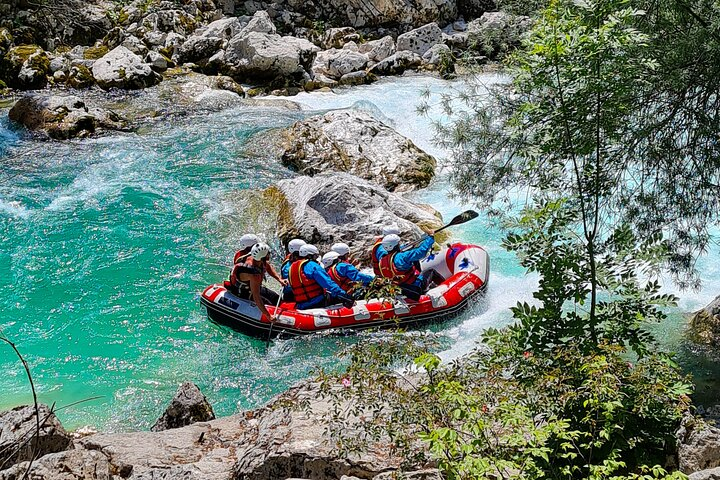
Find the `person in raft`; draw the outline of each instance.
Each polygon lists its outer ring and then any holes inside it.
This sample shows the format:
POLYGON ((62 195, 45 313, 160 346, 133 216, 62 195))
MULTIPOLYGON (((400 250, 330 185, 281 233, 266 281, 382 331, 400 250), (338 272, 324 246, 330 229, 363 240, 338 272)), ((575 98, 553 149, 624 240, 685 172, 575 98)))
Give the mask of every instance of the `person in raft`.
POLYGON ((327 253, 323 257, 323 263, 329 276, 342 288, 348 292, 352 292, 354 286, 361 285, 366 288, 372 281, 374 277, 360 272, 349 260, 350 249, 348 245, 344 243, 336 243, 331 246, 331 251, 327 253))
POLYGON ((267 318, 272 318, 264 305, 269 304, 274 305, 278 303, 279 297, 277 293, 262 285, 266 273, 280 282, 283 286, 287 284, 287 280, 281 278, 269 262, 271 249, 266 243, 255 243, 245 261, 235 265, 230 279, 234 278, 238 297, 246 299, 251 299, 267 318))
MULTIPOLYGON (((299 259, 299 249, 307 243, 304 240, 296 238, 289 241, 287 247, 287 254, 281 266, 281 270, 280 274, 283 279, 288 279, 291 264, 295 261, 299 259)), ((283 289, 282 296, 284 301, 290 302, 294 301, 292 289, 287 283, 283 289)))
POLYGON ((341 303, 347 308, 351 308, 354 304, 354 298, 333 281, 320 264, 316 260, 319 254, 318 248, 313 245, 307 244, 301 247, 299 253, 299 259, 291 264, 288 278, 298 309, 320 308, 341 303))
POLYGON ((416 264, 428 255, 434 244, 434 235, 428 235, 417 247, 402 251, 400 247, 400 237, 396 234, 389 234, 382 239, 382 246, 386 253, 379 260, 379 269, 381 277, 390 279, 401 287, 402 293, 411 300, 418 300, 427 287, 428 282, 432 276, 430 272, 421 273, 416 264))
POLYGON ((257 235, 253 234, 244 234, 239 241, 241 249, 235 253, 233 261, 233 265, 242 262, 246 259, 249 254, 251 249, 256 243, 260 243, 260 239, 257 235))
POLYGON ((380 258, 387 253, 382 245, 382 241, 385 236, 392 234, 400 235, 400 230, 397 224, 393 223, 382 227, 382 236, 376 238, 375 242, 371 250, 371 265, 375 276, 380 276, 379 264, 380 258))

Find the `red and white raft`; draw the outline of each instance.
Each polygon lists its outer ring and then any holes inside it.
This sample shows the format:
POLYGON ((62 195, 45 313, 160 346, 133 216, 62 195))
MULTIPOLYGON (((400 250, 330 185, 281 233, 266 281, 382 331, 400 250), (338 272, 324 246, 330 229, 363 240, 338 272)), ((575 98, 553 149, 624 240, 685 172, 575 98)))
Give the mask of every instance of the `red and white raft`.
POLYGON ((208 316, 214 322, 228 326, 244 333, 262 338, 281 336, 294 336, 335 329, 364 329, 369 328, 406 327, 443 320, 456 315, 465 308, 470 300, 486 288, 489 276, 489 256, 483 248, 475 245, 456 243, 428 257, 421 262, 422 271, 433 269, 446 279, 441 284, 429 290, 417 302, 400 296, 393 301, 376 299, 360 300, 350 309, 341 305, 304 310, 297 310, 294 303, 281 303, 276 311, 274 304, 265 307, 275 318, 273 323, 261 314, 254 302, 239 298, 225 289, 223 285, 211 285, 202 292, 201 302, 206 307, 208 316))

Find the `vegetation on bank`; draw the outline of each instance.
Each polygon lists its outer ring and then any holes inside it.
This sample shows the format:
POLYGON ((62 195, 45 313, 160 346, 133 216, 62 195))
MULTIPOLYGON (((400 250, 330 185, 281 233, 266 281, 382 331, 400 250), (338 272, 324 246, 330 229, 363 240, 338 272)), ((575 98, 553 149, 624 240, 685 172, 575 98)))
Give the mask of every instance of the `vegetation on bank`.
POLYGON ((434 342, 415 336, 369 341, 348 350, 349 366, 341 374, 320 373, 326 395, 335 400, 332 431, 343 451, 355 450, 367 442, 386 441, 412 466, 433 460, 449 479, 488 478, 681 478, 671 460, 676 452, 675 433, 690 408, 691 383, 681 375, 671 356, 660 351, 647 325, 660 321, 677 299, 661 293, 657 273, 667 267, 683 287, 699 284, 693 262, 711 240, 707 226, 716 221, 720 198, 719 108, 717 96, 720 8, 708 0, 694 3, 636 0, 552 0, 535 14, 535 25, 522 46, 506 60, 511 83, 490 88, 471 82, 460 95, 448 94, 442 101, 452 122, 437 126, 439 142, 455 152, 455 189, 462 198, 491 207, 506 230, 505 248, 516 253, 523 266, 540 277, 533 305, 522 303, 512 309, 515 324, 505 329, 486 331, 482 345, 464 360, 444 365, 433 352, 434 342), (397 375, 397 369, 411 363, 417 369, 397 375), (528 193, 518 202, 518 189, 528 193))

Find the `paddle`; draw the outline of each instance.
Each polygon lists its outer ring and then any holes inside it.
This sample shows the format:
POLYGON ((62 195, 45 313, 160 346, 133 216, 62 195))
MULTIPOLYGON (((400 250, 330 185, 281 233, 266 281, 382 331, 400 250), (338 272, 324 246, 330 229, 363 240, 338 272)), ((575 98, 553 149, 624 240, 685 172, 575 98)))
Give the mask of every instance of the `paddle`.
MULTIPOLYGON (((432 233, 434 235, 452 226, 459 225, 467 222, 478 217, 479 213, 473 210, 467 210, 457 215, 447 224, 432 233)), ((413 242, 405 247, 404 250, 412 248, 419 243, 422 239, 413 242)))
POLYGON ((273 315, 274 318, 270 318, 270 325, 269 334, 266 343, 266 353, 269 348, 270 341, 271 339, 272 331, 275 321, 279 315, 278 312, 279 306, 281 302, 283 297, 284 291, 281 284, 281 291, 278 298, 273 315))

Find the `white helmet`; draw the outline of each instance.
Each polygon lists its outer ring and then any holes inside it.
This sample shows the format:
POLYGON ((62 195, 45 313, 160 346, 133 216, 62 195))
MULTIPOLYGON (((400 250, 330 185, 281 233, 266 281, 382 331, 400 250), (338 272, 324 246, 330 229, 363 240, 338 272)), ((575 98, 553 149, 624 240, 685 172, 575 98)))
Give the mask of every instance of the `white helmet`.
POLYGON ((244 234, 239 241, 242 250, 251 247, 262 240, 256 235, 254 234, 244 234))
POLYGON ((301 246, 299 250, 299 256, 302 257, 308 257, 315 256, 319 255, 319 252, 316 246, 310 244, 306 244, 302 246, 301 246))
POLYGON ((256 243, 252 248, 250 254, 254 260, 259 261, 267 257, 270 253, 270 247, 265 243, 256 243))
POLYGON ((347 244, 343 243, 336 243, 332 245, 331 250, 337 253, 339 257, 340 256, 346 255, 350 252, 350 248, 347 244))
POLYGON ((385 250, 389 252, 396 248, 399 244, 401 240, 397 234, 387 234, 382 240, 382 245, 385 250))
POLYGON ((334 262, 338 259, 339 255, 336 251, 331 251, 327 253, 322 257, 322 265, 326 268, 332 266, 334 262))
POLYGON ((401 232, 399 227, 396 222, 391 224, 383 226, 382 231, 383 236, 391 235, 392 234, 399 235, 401 232))
POLYGON ((288 249, 289 253, 294 253, 299 252, 300 248, 307 243, 303 240, 298 238, 296 238, 289 241, 288 245, 288 249))

